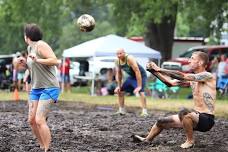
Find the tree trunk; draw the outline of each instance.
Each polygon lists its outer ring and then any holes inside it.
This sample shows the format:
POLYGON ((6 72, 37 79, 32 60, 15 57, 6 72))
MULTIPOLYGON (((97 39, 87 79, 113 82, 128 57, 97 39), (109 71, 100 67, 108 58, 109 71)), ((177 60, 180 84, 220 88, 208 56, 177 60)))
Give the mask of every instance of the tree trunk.
POLYGON ((171 16, 166 16, 162 18, 161 23, 157 24, 152 21, 146 26, 147 31, 145 33, 145 45, 156 50, 160 51, 162 56, 162 61, 165 61, 171 58, 172 54, 172 50, 174 34, 176 18, 176 14, 175 17, 171 16))

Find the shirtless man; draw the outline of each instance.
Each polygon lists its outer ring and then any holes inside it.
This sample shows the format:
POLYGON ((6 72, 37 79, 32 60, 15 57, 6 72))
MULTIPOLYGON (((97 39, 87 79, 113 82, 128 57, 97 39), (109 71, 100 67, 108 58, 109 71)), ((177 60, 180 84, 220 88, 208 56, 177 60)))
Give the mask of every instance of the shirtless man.
POLYGON ((13 81, 14 85, 13 83, 14 89, 16 89, 21 90, 22 86, 21 87, 23 80, 24 74, 27 68, 28 67, 21 63, 24 61, 26 61, 27 55, 24 51, 22 54, 18 52, 17 52, 16 56, 13 60, 13 81), (20 60, 19 62, 17 61, 20 60), (18 63, 20 64, 17 64, 18 63))
MULTIPOLYGON (((23 85, 23 80, 25 73, 25 72, 27 68, 28 67, 22 64, 18 64, 18 66, 16 68, 17 72, 17 76, 18 84, 17 85, 19 90, 25 90, 25 85, 23 85)), ((21 57, 20 55, 20 59, 26 61, 27 55, 27 53, 26 52, 22 52, 21 57)))
POLYGON ((163 69, 158 67, 155 63, 151 62, 147 64, 147 70, 149 71, 162 81, 169 86, 173 86, 185 84, 190 83, 193 93, 194 109, 190 110, 191 109, 185 109, 181 110, 178 114, 158 119, 156 123, 152 127, 149 133, 145 138, 137 135, 132 136, 136 139, 140 141, 150 141, 154 139, 163 129, 174 128, 184 128, 187 139, 185 143, 181 144, 181 148, 189 148, 194 145, 193 130, 204 132, 209 131, 213 127, 214 123, 214 112, 215 108, 214 107, 216 96, 216 78, 210 73, 205 70, 206 66, 208 62, 208 54, 199 51, 192 54, 190 61, 190 66, 194 73, 195 74, 185 74, 181 72, 177 71, 163 69))

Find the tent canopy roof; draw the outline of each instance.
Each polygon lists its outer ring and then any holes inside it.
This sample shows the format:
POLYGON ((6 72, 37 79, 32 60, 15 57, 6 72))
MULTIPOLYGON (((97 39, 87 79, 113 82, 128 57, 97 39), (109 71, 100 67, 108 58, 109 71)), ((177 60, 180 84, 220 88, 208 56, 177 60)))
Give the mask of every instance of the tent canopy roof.
POLYGON ((67 49, 63 51, 63 57, 84 57, 103 56, 115 56, 118 48, 122 48, 126 51, 125 52, 131 55, 138 57, 144 57, 157 59, 161 59, 161 53, 157 51, 137 42, 135 42, 126 38, 110 34, 112 35, 109 35, 97 38, 80 44, 71 48, 67 49))

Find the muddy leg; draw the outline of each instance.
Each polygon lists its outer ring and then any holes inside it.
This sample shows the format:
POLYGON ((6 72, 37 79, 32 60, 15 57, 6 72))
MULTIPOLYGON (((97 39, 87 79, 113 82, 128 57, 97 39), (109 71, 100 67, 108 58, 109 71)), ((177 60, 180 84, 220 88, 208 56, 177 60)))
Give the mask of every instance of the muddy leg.
POLYGON ((31 127, 33 134, 38 140, 39 144, 42 149, 44 148, 44 144, 43 143, 40 135, 39 132, 35 119, 37 109, 38 105, 38 101, 31 101, 33 102, 29 102, 29 110, 28 121, 31 127))
POLYGON ((40 135, 46 152, 49 148, 49 147, 51 140, 51 135, 49 127, 47 125, 46 119, 47 115, 50 110, 50 107, 51 101, 49 100, 50 101, 46 100, 40 100, 37 109, 36 117, 36 121, 40 135))

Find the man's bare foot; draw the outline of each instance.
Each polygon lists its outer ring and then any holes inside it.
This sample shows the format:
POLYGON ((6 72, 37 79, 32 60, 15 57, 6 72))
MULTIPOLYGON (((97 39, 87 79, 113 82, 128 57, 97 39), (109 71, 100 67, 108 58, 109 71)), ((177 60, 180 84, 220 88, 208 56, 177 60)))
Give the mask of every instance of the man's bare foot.
POLYGON ((49 152, 51 150, 49 149, 45 149, 45 152, 49 152))
POLYGON ((146 141, 146 138, 142 137, 138 135, 133 135, 132 137, 134 141, 142 142, 146 141))
POLYGON ((44 145, 40 145, 40 149, 44 150, 45 149, 44 145))
POLYGON ((181 146, 180 147, 184 149, 190 148, 194 146, 194 141, 186 141, 185 143, 181 144, 181 146))
POLYGON ((40 146, 40 149, 44 150, 44 147, 42 146, 40 146))

